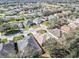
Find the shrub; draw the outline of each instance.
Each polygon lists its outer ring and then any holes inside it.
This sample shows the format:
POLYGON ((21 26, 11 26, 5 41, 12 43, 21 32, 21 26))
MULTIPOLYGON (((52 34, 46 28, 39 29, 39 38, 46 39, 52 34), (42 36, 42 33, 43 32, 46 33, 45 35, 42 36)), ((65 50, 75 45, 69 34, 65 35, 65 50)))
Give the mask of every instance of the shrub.
POLYGON ((13 38, 14 43, 15 41, 16 43, 19 39, 20 40, 24 38, 24 35, 20 35, 13 38))
POLYGON ((36 32, 38 32, 42 34, 47 32, 44 30, 40 30, 36 32))
POLYGON ((27 26, 23 29, 25 30, 29 30, 29 26, 27 26))
POLYGON ((33 36, 33 34, 31 33, 29 33, 28 36, 33 36))
POLYGON ((79 12, 75 12, 74 15, 74 16, 79 17, 79 12))
POLYGON ((78 27, 75 31, 76 35, 79 35, 79 29, 78 27))
POLYGON ((8 41, 7 38, 5 38, 1 40, 1 43, 6 43, 8 41))

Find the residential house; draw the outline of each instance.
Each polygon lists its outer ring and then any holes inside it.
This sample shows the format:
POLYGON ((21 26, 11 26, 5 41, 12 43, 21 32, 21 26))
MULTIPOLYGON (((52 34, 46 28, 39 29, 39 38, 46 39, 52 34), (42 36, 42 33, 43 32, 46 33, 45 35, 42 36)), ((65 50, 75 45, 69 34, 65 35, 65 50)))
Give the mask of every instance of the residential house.
POLYGON ((27 26, 29 26, 29 27, 33 25, 33 21, 32 20, 28 20, 27 22, 27 26))
POLYGON ((14 45, 14 43, 10 42, 12 43, 3 44, 3 47, 1 51, 0 52, 0 57, 5 58, 17 57, 16 56, 16 51, 14 45))
POLYGON ((50 32, 54 35, 58 37, 62 36, 61 35, 60 29, 56 28, 54 30, 53 28, 50 32))
POLYGON ((11 27, 14 28, 18 28, 18 23, 14 23, 10 24, 11 27))
POLYGON ((55 18, 55 16, 51 15, 49 17, 48 15, 48 20, 51 20, 55 18))
POLYGON ((15 22, 17 23, 13 23, 12 22, 11 27, 15 28, 19 28, 19 29, 24 27, 23 22, 15 22))
POLYGON ((77 25, 78 28, 79 26, 79 19, 77 19, 74 21, 72 22, 77 25))
POLYGON ((16 11, 12 10, 10 11, 6 11, 5 14, 7 16, 16 15, 18 13, 16 11))
POLYGON ((76 29, 77 27, 78 26, 74 23, 70 23, 67 25, 73 29, 76 29))
POLYGON ((46 20, 42 18, 36 18, 33 22, 37 24, 40 23, 44 22, 46 20))
POLYGON ((40 45, 42 46, 42 44, 46 42, 50 37, 47 33, 43 33, 43 34, 36 32, 34 32, 32 33, 40 45))
POLYGON ((18 25, 19 28, 24 28, 24 26, 23 22, 19 22, 18 25))
POLYGON ((61 31, 67 33, 71 32, 71 28, 67 25, 63 25, 61 28, 61 31))
POLYGON ((2 18, 2 21, 6 22, 12 20, 9 18, 2 18))
POLYGON ((10 29, 10 25, 8 24, 2 24, 1 26, 0 24, 0 29, 1 27, 0 32, 4 32, 10 29))
POLYGON ((20 52, 20 57, 26 57, 24 56, 29 57, 33 57, 38 54, 41 54, 42 52, 42 50, 35 38, 32 36, 28 36, 22 40, 19 40, 17 43, 19 54, 20 52))
POLYGON ((18 20, 21 19, 22 19, 22 17, 15 15, 10 17, 17 20, 18 18, 18 20))
MULTIPOLYGON (((62 41, 65 45, 69 43, 68 42, 67 40, 69 40, 69 42, 72 41, 75 36, 75 35, 74 31, 75 27, 72 28, 70 25, 64 25, 61 27, 62 37, 63 38, 62 41)), ((72 26, 74 26, 73 24, 72 26)))

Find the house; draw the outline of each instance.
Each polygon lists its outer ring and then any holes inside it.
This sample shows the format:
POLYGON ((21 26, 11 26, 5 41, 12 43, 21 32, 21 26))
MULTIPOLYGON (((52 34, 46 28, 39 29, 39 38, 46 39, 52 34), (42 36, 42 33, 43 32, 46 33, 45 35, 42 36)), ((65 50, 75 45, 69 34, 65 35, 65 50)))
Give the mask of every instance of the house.
POLYGON ((71 32, 71 28, 67 25, 63 25, 61 28, 61 31, 67 33, 71 32))
MULTIPOLYGON (((66 41, 67 39, 70 39, 72 41, 72 39, 75 37, 75 34, 74 34, 74 29, 76 29, 74 27, 72 28, 72 27, 70 27, 70 25, 64 25, 61 27, 61 31, 62 31, 62 37, 63 39, 62 39, 63 43, 67 44, 67 42, 66 41)), ((73 26, 73 25, 72 26, 73 26)))
POLYGON ((67 25, 73 29, 76 29, 77 27, 78 26, 74 23, 70 23, 67 25))
POLYGON ((3 47, 1 48, 0 49, 1 49, 0 53, 0 57, 4 57, 5 59, 5 57, 9 58, 14 57, 12 58, 19 57, 35 57, 35 56, 38 57, 42 54, 43 50, 42 49, 37 42, 33 36, 28 36, 23 39, 16 42, 14 42, 12 41, 6 44, 0 45, 0 47, 3 47), (39 56, 37 56, 37 55, 38 55, 39 56))
POLYGON ((53 28, 50 32, 54 35, 58 37, 60 37, 61 36, 60 29, 56 28, 54 30, 53 28))
POLYGON ((28 20, 27 22, 27 26, 29 26, 29 27, 33 25, 33 21, 32 20, 28 20))
POLYGON ((37 24, 40 23, 45 22, 43 21, 47 21, 45 19, 41 18, 36 18, 33 22, 37 24))
POLYGON ((22 19, 22 17, 15 15, 13 16, 11 16, 11 18, 16 19, 22 19))
POLYGON ((51 15, 49 17, 48 15, 48 20, 51 20, 55 18, 55 16, 51 15))
MULTIPOLYGON (((18 46, 18 50, 21 51, 23 51, 27 44, 28 44, 28 40, 26 39, 22 40, 20 40, 17 42, 18 46)), ((28 38, 28 37, 27 36, 27 38, 28 38)))
POLYGON ((45 21, 48 21, 48 16, 46 16, 44 17, 45 21))
POLYGON ((2 24, 0 27, 0 29, 1 27, 0 32, 4 32, 10 29, 10 25, 8 24, 2 24))
POLYGON ((20 57, 26 57, 24 56, 29 57, 34 57, 34 56, 42 53, 42 49, 41 48, 34 37, 32 36, 28 36, 22 40, 19 40, 17 43, 19 54, 20 52, 20 57))
POLYGON ((0 52, 0 59, 2 57, 3 58, 7 58, 16 57, 16 51, 14 45, 14 43, 12 41, 11 43, 5 44, 3 44, 3 47, 1 51, 0 52))
POLYGON ((12 27, 10 28, 16 28, 14 29, 18 28, 18 23, 13 23, 9 25, 12 27))
POLYGON ((41 33, 36 32, 32 32, 32 34, 33 34, 35 38, 42 47, 43 42, 44 43, 50 38, 48 34, 46 33, 41 34, 41 33))
POLYGON ((23 28, 23 26, 24 26, 22 22, 18 22, 10 24, 11 27, 16 28, 23 28))
POLYGON ((17 24, 19 28, 24 28, 24 26, 23 22, 20 22, 17 24))
POLYGON ((77 25, 78 28, 79 26, 79 19, 77 19, 74 21, 72 22, 77 25))
POLYGON ((12 20, 9 18, 2 18, 2 21, 6 22, 12 20))
POLYGON ((5 12, 6 17, 7 16, 16 15, 18 13, 16 11, 12 10, 5 12))

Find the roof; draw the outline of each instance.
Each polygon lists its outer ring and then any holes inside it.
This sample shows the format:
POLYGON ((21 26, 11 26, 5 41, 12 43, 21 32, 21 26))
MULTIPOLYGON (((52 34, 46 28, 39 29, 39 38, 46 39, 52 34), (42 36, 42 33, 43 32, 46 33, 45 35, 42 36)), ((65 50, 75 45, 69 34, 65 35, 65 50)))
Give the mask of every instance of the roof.
POLYGON ((49 37, 47 33, 42 34, 35 32, 37 33, 33 33, 34 36, 40 45, 41 45, 47 41, 49 37))
POLYGON ((54 28, 56 29, 52 29, 51 32, 53 34, 58 37, 60 37, 60 29, 54 28))
MULTIPOLYGON (((40 47, 35 40, 36 39, 32 36, 26 36, 28 37, 23 40, 19 40, 18 43, 17 41, 19 50, 23 51, 26 46, 27 49, 28 45, 30 45, 34 48, 39 51, 41 51, 41 48, 40 47)), ((30 48, 31 48, 31 47, 30 46, 30 48)), ((29 51, 29 50, 28 49, 28 51, 29 51)))
POLYGON ((46 20, 42 18, 37 18, 33 21, 36 23, 40 23, 46 20))
POLYGON ((15 52, 16 52, 14 47, 14 43, 10 43, 6 44, 3 44, 3 47, 1 51, 0 52, 0 57, 7 58, 5 57, 12 57, 16 56, 15 52), (11 55, 12 56, 10 56, 10 55, 11 55))
POLYGON ((2 21, 8 21, 12 19, 9 18, 2 18, 2 21))
POLYGON ((27 22, 27 26, 32 26, 33 25, 33 21, 32 20, 28 20, 27 22))
POLYGON ((77 27, 77 25, 73 23, 70 23, 67 25, 73 29, 76 29, 77 27))
POLYGON ((17 19, 21 19, 21 17, 16 15, 10 17, 13 17, 11 18, 17 19))
POLYGON ((67 25, 64 25, 61 27, 61 31, 66 33, 71 32, 71 28, 67 25))

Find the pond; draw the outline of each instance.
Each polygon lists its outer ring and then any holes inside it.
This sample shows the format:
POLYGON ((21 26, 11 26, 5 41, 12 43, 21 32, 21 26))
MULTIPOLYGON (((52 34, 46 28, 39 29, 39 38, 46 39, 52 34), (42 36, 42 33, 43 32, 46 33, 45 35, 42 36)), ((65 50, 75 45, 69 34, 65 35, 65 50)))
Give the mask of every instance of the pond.
POLYGON ((4 35, 9 36, 14 35, 18 33, 21 33, 21 30, 13 30, 6 32, 6 34, 4 35))

